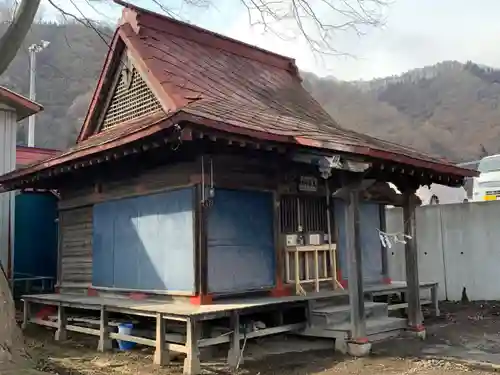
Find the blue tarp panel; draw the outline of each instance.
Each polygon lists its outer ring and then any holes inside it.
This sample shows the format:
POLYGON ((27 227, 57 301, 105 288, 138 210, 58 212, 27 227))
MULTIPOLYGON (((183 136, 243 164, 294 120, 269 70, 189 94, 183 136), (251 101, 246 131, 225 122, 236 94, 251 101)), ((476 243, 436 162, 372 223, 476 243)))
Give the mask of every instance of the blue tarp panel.
POLYGON ((57 210, 57 199, 53 194, 47 193, 37 193, 27 192, 18 194, 15 196, 15 224, 14 247, 14 272, 15 278, 29 277, 52 277, 56 280, 57 266, 57 253, 58 225, 56 221, 58 213, 57 210))
MULTIPOLYGON (((366 283, 374 283, 381 282, 384 276, 382 270, 382 249, 377 229, 381 229, 380 216, 380 211, 381 207, 378 203, 360 202, 360 225, 362 254, 363 274, 363 278, 366 283)), ((344 209, 345 204, 342 200, 334 199, 334 207, 335 221, 338 233, 338 249, 339 265, 343 279, 346 280, 348 272, 348 264, 346 248, 345 223, 344 209)))
POLYGON ((193 215, 193 189, 187 188, 164 193, 124 199, 94 205, 93 240, 93 285, 98 286, 143 290, 194 291, 194 264, 193 215))
POLYGON ((271 193, 247 191, 217 189, 215 195, 213 206, 209 209, 208 218, 208 288, 210 293, 229 293, 268 288, 273 287, 275 283, 275 255, 273 233, 273 198, 271 193))

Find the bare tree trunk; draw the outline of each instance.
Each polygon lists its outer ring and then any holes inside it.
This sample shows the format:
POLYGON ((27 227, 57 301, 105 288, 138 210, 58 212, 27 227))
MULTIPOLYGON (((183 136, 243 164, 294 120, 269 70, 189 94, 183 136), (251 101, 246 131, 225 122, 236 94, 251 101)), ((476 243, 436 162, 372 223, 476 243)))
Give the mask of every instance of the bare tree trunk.
POLYGON ((40 4, 40 0, 23 0, 19 7, 14 19, 0 40, 0 74, 3 74, 15 57, 25 38, 33 22, 40 4))
POLYGON ((0 374, 7 374, 11 371, 17 374, 30 373, 29 371, 35 367, 26 351, 23 336, 20 327, 16 324, 15 307, 9 284, 3 269, 0 272, 0 374))

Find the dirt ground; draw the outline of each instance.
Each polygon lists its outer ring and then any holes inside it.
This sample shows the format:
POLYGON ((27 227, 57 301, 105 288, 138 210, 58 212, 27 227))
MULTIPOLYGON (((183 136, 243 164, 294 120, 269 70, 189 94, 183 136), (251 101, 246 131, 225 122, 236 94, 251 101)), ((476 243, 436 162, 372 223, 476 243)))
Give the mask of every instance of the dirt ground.
MULTIPOLYGON (((383 375, 398 374, 434 375, 488 374, 487 370, 464 364, 464 361, 500 362, 500 303, 477 303, 475 304, 442 304, 442 318, 434 318, 426 320, 428 335, 426 342, 408 338, 402 338, 375 345, 371 357, 355 359, 339 355, 333 352, 333 348, 296 353, 281 354, 255 359, 245 357, 245 361, 239 370, 239 374, 258 375, 273 374, 280 375, 325 374, 353 375, 358 374, 383 375)), ((67 375, 151 374, 166 375, 182 374, 182 359, 174 359, 169 367, 161 369, 152 365, 152 351, 146 348, 131 352, 111 352, 102 354, 95 351, 96 343, 93 339, 84 336, 76 335, 66 342, 60 344, 53 341, 53 332, 40 327, 33 326, 26 333, 26 339, 32 355, 39 365, 39 369, 48 373, 67 375)), ((231 374, 221 361, 202 362, 203 372, 207 374, 231 374)), ((266 339, 253 344, 262 352, 272 340, 266 339)), ((307 339, 301 343, 302 349, 310 346, 311 342, 307 339)), ((255 352, 250 346, 247 353, 255 352)))

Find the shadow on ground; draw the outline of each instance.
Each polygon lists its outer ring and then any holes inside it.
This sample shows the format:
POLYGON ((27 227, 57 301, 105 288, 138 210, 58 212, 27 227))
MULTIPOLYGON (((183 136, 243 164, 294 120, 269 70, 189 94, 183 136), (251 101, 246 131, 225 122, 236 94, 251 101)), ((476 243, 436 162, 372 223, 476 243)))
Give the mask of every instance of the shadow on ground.
POLYGON ((483 302, 470 303, 441 303, 441 309, 442 313, 440 318, 436 318, 426 321, 427 331, 427 337, 425 341, 409 340, 402 338, 376 346, 375 355, 386 355, 406 357, 410 356, 422 358, 430 357, 456 359, 466 361, 477 361, 491 363, 500 365, 500 302, 483 302))

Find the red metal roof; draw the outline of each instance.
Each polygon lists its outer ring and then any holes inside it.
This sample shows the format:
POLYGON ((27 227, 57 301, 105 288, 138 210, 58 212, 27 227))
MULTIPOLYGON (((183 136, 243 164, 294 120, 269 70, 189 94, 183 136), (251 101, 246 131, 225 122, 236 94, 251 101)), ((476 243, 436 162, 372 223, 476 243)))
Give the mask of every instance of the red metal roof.
POLYGON ((26 166, 55 156, 61 152, 58 150, 43 148, 23 146, 24 145, 16 145, 16 166, 26 166))
POLYGON ((16 110, 17 117, 17 121, 20 121, 27 117, 37 113, 43 110, 43 106, 33 101, 4 87, 0 86, 0 102, 8 105, 16 110))
MULTIPOLYGON (((336 123, 302 86, 299 74, 293 59, 281 56, 158 14, 115 0, 125 7, 121 23, 117 30, 101 76, 76 146, 54 159, 24 170, 24 175, 33 172, 98 152, 103 149, 126 143, 128 139, 141 137, 182 120, 198 123, 224 131, 258 138, 368 156, 415 166, 458 176, 475 176, 477 172, 455 166, 411 149, 344 129, 336 123), (145 118, 94 135, 100 104, 106 93, 106 85, 119 61, 117 57, 125 47, 136 67, 160 101, 165 113, 158 114, 158 118, 145 118)), ((0 182, 15 176, 1 177, 0 182)))

